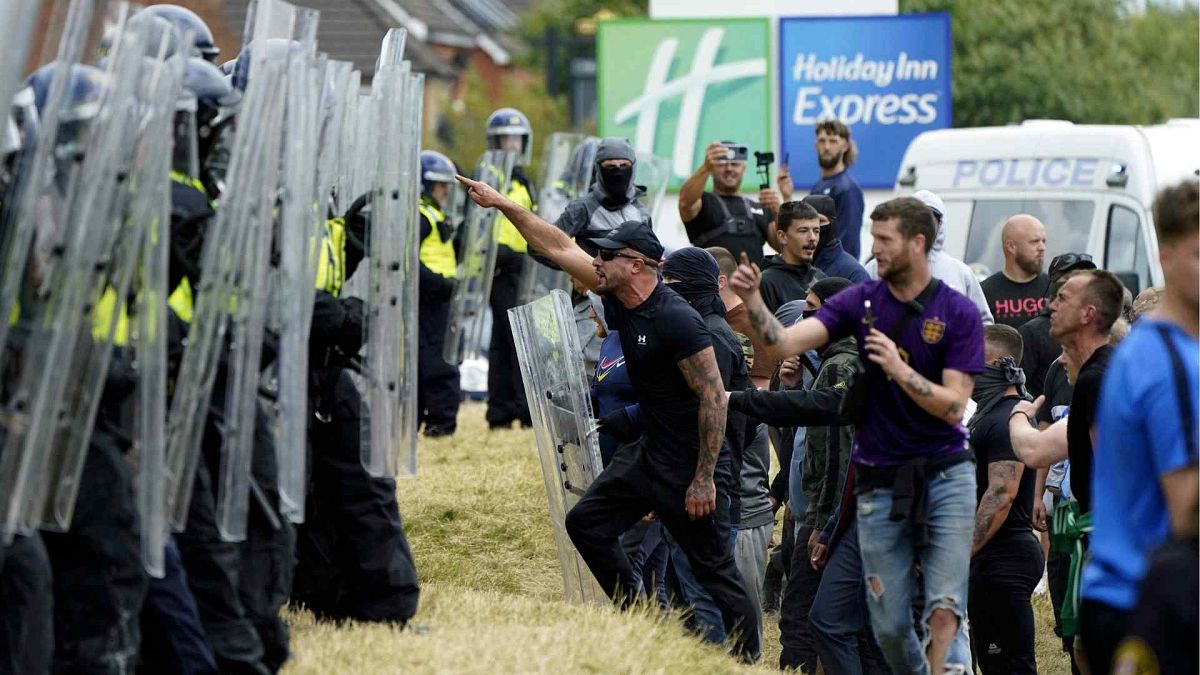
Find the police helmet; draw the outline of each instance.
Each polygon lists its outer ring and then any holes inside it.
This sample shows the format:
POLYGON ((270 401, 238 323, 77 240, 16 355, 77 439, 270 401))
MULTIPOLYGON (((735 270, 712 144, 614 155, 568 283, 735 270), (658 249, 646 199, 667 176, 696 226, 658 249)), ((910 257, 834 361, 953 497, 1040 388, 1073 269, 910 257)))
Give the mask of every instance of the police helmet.
POLYGON ((216 47, 212 32, 202 18, 192 11, 181 6, 165 4, 147 6, 142 12, 161 18, 172 24, 181 34, 192 33, 194 50, 206 61, 214 62, 221 51, 216 47))
POLYGON ((186 62, 182 88, 194 95, 199 104, 214 109, 230 108, 237 105, 241 99, 241 92, 233 88, 229 81, 219 68, 208 61, 200 58, 191 57, 186 62))
POLYGON ((522 137, 522 149, 516 162, 520 165, 528 165, 531 159, 532 151, 533 131, 527 117, 517 109, 508 107, 498 109, 490 114, 487 120, 486 127, 487 140, 489 149, 499 149, 501 137, 516 135, 522 137))
MULTIPOLYGON (((81 64, 70 64, 67 83, 58 118, 59 123, 86 121, 94 118, 99 110, 103 93, 107 84, 107 75, 101 70, 93 66, 81 64)), ((23 86, 31 90, 34 104, 40 118, 45 118, 52 81, 60 64, 53 62, 39 68, 27 77, 23 86)))
POLYGON ((254 41, 244 47, 234 63, 232 77, 232 83, 235 88, 244 92, 248 84, 252 62, 255 58, 255 52, 259 49, 264 49, 263 59, 270 61, 285 60, 291 55, 299 52, 303 48, 299 42, 283 38, 269 38, 254 41))
POLYGON ((430 150, 423 150, 420 154, 422 191, 429 194, 433 183, 443 183, 454 184, 457 170, 452 161, 442 153, 430 150))

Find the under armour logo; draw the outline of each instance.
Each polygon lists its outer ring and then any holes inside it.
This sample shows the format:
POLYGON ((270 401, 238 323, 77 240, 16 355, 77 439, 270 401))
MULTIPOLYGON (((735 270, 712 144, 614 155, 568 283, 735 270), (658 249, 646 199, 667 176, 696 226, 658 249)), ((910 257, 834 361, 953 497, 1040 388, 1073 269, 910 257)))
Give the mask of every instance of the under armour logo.
POLYGON ((668 38, 659 43, 649 66, 643 94, 618 110, 613 120, 619 125, 636 116, 637 122, 634 144, 638 151, 653 153, 660 103, 675 97, 682 97, 674 143, 675 150, 672 162, 672 172, 678 176, 688 176, 693 168, 693 157, 707 85, 766 75, 767 63, 766 58, 752 59, 715 65, 725 29, 721 27, 714 27, 705 31, 700 39, 693 57, 691 70, 688 74, 668 82, 673 59, 679 43, 678 38, 668 38))
POLYGON ((637 340, 637 344, 640 345, 646 345, 647 341, 647 339, 645 335, 638 335, 637 340))

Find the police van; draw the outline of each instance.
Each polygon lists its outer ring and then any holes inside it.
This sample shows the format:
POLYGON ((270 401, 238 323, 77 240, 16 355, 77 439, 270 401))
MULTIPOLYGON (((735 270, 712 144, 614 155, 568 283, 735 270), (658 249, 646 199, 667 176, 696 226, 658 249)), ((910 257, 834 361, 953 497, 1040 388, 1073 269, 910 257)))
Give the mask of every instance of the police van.
POLYGON ((1089 253, 1100 267, 1116 272, 1133 292, 1163 282, 1151 212, 1153 199, 1161 188, 1200 174, 1200 119, 1180 119, 1153 126, 1077 125, 1067 121, 1033 120, 1012 126, 939 130, 922 133, 910 143, 900 166, 895 188, 898 195, 924 189, 935 192, 946 202, 944 250, 972 266, 981 278, 1004 268, 1001 226, 1011 214, 1030 213, 1044 222, 1048 234, 1046 262, 1065 252, 1089 253))

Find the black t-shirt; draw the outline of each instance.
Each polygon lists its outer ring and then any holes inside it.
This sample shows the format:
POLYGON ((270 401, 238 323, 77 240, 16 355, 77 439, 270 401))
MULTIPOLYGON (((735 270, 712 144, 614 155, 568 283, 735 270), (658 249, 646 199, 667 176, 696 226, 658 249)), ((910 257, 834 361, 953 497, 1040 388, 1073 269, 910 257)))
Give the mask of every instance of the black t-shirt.
POLYGON ((1067 424, 1068 448, 1071 477, 1071 491, 1085 513, 1091 510, 1090 498, 1093 449, 1090 432, 1094 422, 1100 396, 1100 388, 1112 351, 1110 345, 1103 345, 1092 354, 1083 367, 1075 383, 1067 424))
POLYGON ((1018 328, 1031 319, 1041 314, 1047 303, 1045 296, 1049 283, 1047 274, 1041 273, 1031 281, 1021 283, 1010 280, 1001 270, 986 279, 980 284, 996 323, 1018 328))
MULTIPOLYGON (((752 438, 752 433, 748 435, 748 421, 745 414, 729 410, 727 414, 725 440, 718 461, 715 474, 727 483, 727 492, 730 497, 730 524, 740 524, 741 500, 739 480, 742 471, 744 450, 752 438)), ((752 387, 741 342, 724 318, 716 314, 711 314, 702 318, 708 328, 721 378, 726 391, 742 391, 752 387)))
POLYGON ((746 252, 751 261, 760 264, 763 256, 763 250, 772 216, 758 202, 739 196, 719 196, 710 192, 703 192, 701 198, 701 208, 696 217, 685 224, 689 240, 693 245, 700 247, 720 246, 726 248, 739 260, 742 252, 746 252))
POLYGON ((1061 345, 1051 337, 1049 330, 1049 314, 1043 313, 1021 325, 1018 329, 1023 341, 1023 351, 1021 366, 1026 376, 1026 384, 1028 392, 1035 397, 1045 393, 1043 389, 1049 367, 1062 353, 1061 345))
POLYGON ((1066 411, 1062 409, 1071 407, 1074 388, 1069 381, 1066 369, 1061 359, 1055 359, 1047 369, 1042 392, 1046 398, 1037 415, 1037 422, 1051 424, 1061 417, 1066 411))
MULTIPOLYGON (((1019 462, 1013 450, 1009 432, 1009 416, 1015 406, 1021 399, 1017 396, 1008 396, 999 401, 976 423, 972 425, 969 442, 975 456, 977 473, 977 503, 981 500, 988 486, 988 463, 1006 461, 1019 462)), ((1017 493, 1005 521, 993 537, 979 553, 984 553, 995 544, 1006 538, 1016 534, 1029 534, 1032 530, 1032 503, 1036 471, 1028 468, 1022 471, 1017 493)))
POLYGON ((698 399, 682 375, 677 362, 712 346, 708 328, 698 313, 679 295, 660 282, 649 297, 636 308, 625 308, 617 298, 610 295, 603 298, 607 325, 618 332, 628 375, 637 394, 642 422, 645 432, 645 456, 651 467, 662 477, 686 485, 694 477, 699 448, 698 399))

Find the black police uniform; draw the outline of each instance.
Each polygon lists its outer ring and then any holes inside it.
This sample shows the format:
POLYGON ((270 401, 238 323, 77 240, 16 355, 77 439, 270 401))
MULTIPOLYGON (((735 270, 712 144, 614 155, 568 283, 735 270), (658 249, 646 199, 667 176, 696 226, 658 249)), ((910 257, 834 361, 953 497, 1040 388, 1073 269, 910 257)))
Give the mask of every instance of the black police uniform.
POLYGON ((395 480, 371 477, 361 464, 361 431, 367 411, 349 368, 364 339, 362 302, 355 298, 339 299, 332 290, 340 292, 342 282, 352 276, 365 254, 365 199, 359 198, 345 219, 333 219, 331 226, 345 228, 344 237, 332 236, 331 241, 342 239, 340 273, 322 275, 325 288, 318 290, 310 340, 310 416, 309 437, 311 452, 310 488, 304 525, 300 526, 296 553, 298 560, 291 598, 323 618, 404 623, 415 614, 419 595, 419 582, 398 509, 395 480))
MULTIPOLYGON (((517 305, 522 273, 528 246, 515 227, 503 217, 499 215, 499 244, 490 302, 492 314, 492 332, 488 355, 488 393, 486 419, 492 427, 510 426, 513 421, 520 421, 523 426, 531 426, 531 421, 507 311, 517 305)), ((517 203, 530 209, 534 208, 532 183, 520 167, 515 167, 512 176, 512 184, 508 196, 517 203)))

